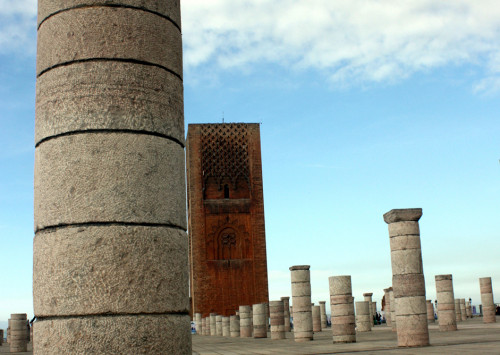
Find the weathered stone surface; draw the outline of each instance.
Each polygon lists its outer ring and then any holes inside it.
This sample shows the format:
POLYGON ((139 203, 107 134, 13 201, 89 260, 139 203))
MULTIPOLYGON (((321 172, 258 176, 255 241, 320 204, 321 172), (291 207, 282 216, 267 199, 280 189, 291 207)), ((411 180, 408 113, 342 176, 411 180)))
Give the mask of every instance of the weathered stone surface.
POLYGON ((409 209, 394 209, 384 214, 383 218, 387 224, 391 224, 396 222, 407 221, 417 221, 421 218, 422 214, 422 208, 411 208, 409 209))
POLYGON ((40 27, 38 33, 38 52, 36 74, 40 75, 43 71, 58 65, 85 60, 94 60, 98 58, 141 61, 166 68, 182 77, 182 53, 181 32, 171 22, 166 19, 151 13, 128 8, 106 7, 87 7, 62 12, 47 19, 40 27))
POLYGON ((311 304, 311 293, 309 265, 290 266, 291 275, 292 297, 293 310, 294 328, 294 337, 295 341, 299 342, 311 340, 313 339, 313 326, 311 304))
MULTIPOLYGON (((406 250, 401 250, 391 251, 392 269, 393 275, 421 274, 423 274, 422 257, 420 249, 408 249, 406 250)), ((399 292, 395 289, 394 287, 394 292, 399 292)), ((395 285, 392 286, 395 287, 395 285)))
POLYGON ((184 143, 183 104, 183 96, 182 81, 170 72, 158 67, 111 61, 98 61, 77 63, 67 66, 55 67, 37 79, 35 133, 35 144, 46 138, 69 132, 75 132, 93 130, 128 130, 141 131, 164 135, 184 143))
POLYGON ((253 338, 267 338, 268 319, 267 312, 266 304, 262 303, 263 304, 253 304, 253 338))
POLYGON ((313 328, 313 332, 321 332, 321 311, 320 306, 312 306, 312 314, 313 328))
POLYGON ((187 238, 185 232, 175 229, 164 227, 124 226, 104 226, 71 227, 37 233, 34 240, 34 268, 38 271, 34 274, 33 289, 38 296, 34 300, 34 307, 37 311, 37 317, 45 316, 120 313, 151 313, 188 312, 188 271, 186 267, 187 261, 187 238))
POLYGON ((350 275, 342 275, 340 276, 335 276, 329 277, 329 291, 331 296, 336 296, 345 295, 352 296, 352 292, 351 277, 350 275))
POLYGON ((396 309, 396 305, 393 288, 391 286, 389 293, 390 297, 391 309, 391 315, 390 313, 391 321, 391 329, 393 332, 397 332, 397 326, 396 309))
POLYGON ((285 332, 284 306, 283 300, 278 301, 270 301, 269 306, 270 315, 271 323, 271 339, 275 340, 286 339, 285 332))
MULTIPOLYGON (((401 221, 400 222, 396 222, 388 224, 389 235, 391 239, 391 244, 393 242, 392 238, 399 236, 421 235, 420 234, 418 221, 401 221)), ((418 240, 418 246, 420 249, 420 240, 418 240)))
POLYGON ((385 306, 383 310, 385 314, 386 324, 388 327, 392 327, 391 307, 390 292, 393 289, 391 288, 384 289, 385 306))
MULTIPOLYGON (((391 250, 396 250, 417 249, 421 249, 420 240, 420 238, 418 234, 416 235, 401 235, 395 236, 390 238, 390 244, 391 250)), ((412 223, 416 223, 418 222, 414 222, 412 223)), ((402 223, 404 222, 399 222, 402 223)))
POLYGON ((460 299, 455 299, 454 301, 455 311, 455 315, 457 323, 462 321, 461 313, 460 308, 460 299))
POLYGON ((435 322, 434 311, 434 307, 432 301, 433 300, 426 300, 427 314, 428 323, 433 323, 435 322))
POLYGON ((230 318, 226 316, 223 316, 222 319, 222 336, 227 337, 231 336, 230 335, 230 318))
POLYGON ((298 342, 310 341, 313 340, 312 317, 312 311, 306 312, 298 312, 294 311, 293 316, 294 324, 294 328, 293 332, 295 341, 298 342))
POLYGON ((122 133, 101 133, 99 134, 82 134, 62 137, 47 141, 38 147, 35 152, 35 226, 36 230, 52 226, 96 222, 150 223, 172 225, 186 229, 185 202, 185 173, 176 167, 184 165, 184 149, 176 143, 160 137, 122 133))
POLYGON ((281 301, 283 302, 284 314, 284 326, 285 332, 289 332, 291 331, 290 314, 290 310, 289 301, 290 297, 281 297, 281 301))
POLYGON ((230 317, 230 336, 233 337, 240 337, 240 319, 239 315, 233 315, 231 316, 230 317))
POLYGON ((427 318, 427 314, 400 315, 398 310, 397 320, 398 328, 398 346, 403 347, 413 347, 429 345, 429 338, 427 318))
POLYGON ((402 275, 400 274, 398 275, 393 275, 393 283, 394 297, 398 298, 402 296, 425 296, 425 280, 423 274, 406 274, 402 275))
POLYGON ((462 299, 464 298, 460 299, 460 309, 461 317, 462 321, 466 321, 467 317, 466 313, 465 300, 466 299, 462 299))
POLYGON ((137 315, 80 317, 40 320, 35 323, 34 331, 35 335, 33 347, 35 355, 86 354, 128 354, 132 355, 139 354, 191 354, 190 325, 189 315, 161 314, 159 315, 137 315))
POLYGON ((372 327, 371 325, 372 321, 371 317, 370 316, 370 311, 369 302, 367 301, 360 301, 362 302, 357 302, 355 303, 356 309, 356 323, 357 331, 360 332, 364 332, 371 331, 372 327))
POLYGON ((215 313, 210 313, 210 332, 210 336, 216 336, 217 334, 217 320, 216 322, 217 314, 215 313))
POLYGON ((240 336, 243 338, 248 337, 252 337, 253 327, 252 323, 251 308, 251 307, 246 305, 244 306, 239 306, 240 320, 240 336))
POLYGON ((203 331, 202 321, 202 317, 201 313, 195 313, 194 317, 195 321, 195 327, 197 336, 198 335, 202 335, 203 331))
POLYGON ((9 345, 11 353, 16 352, 27 352, 27 345, 29 336, 27 328, 27 314, 23 313, 21 314, 11 314, 9 325, 10 329, 9 334, 9 345))
POLYGON ((38 13, 38 24, 47 19, 46 18, 59 12, 75 8, 89 6, 129 6, 157 13, 162 16, 167 17, 176 23, 179 27, 181 26, 180 9, 180 0, 163 1, 151 0, 73 0, 69 1, 65 0, 39 0, 38 13))
POLYGON ((326 307, 326 301, 319 301, 320 310, 321 320, 321 329, 325 329, 327 328, 327 324, 326 307))
POLYGON ((356 322, 354 314, 354 299, 352 296, 351 275, 342 275, 329 277, 330 302, 331 310, 331 317, 333 340, 334 343, 345 343, 356 342, 356 335, 355 330, 356 322))
POLYGON ((368 302, 369 303, 369 307, 370 325, 371 329, 373 326, 373 312, 372 297, 373 293, 363 293, 364 300, 368 302))
POLYGON ((496 321, 495 311, 495 307, 492 288, 492 282, 491 277, 485 277, 479 279, 481 298, 482 307, 483 315, 483 323, 495 323, 496 321))
POLYGON ((223 336, 222 321, 222 316, 220 315, 216 315, 216 336, 223 336))

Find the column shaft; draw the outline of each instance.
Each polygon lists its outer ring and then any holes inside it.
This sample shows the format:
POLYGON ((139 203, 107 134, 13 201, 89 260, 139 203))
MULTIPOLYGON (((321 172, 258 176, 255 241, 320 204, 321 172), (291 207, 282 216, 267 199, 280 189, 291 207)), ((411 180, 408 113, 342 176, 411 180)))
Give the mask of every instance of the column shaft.
POLYGON ((435 277, 437 300, 438 301, 437 305, 438 319, 439 327, 440 331, 456 331, 457 327, 454 298, 453 283, 451 274, 444 275, 436 275, 435 277))
POLYGON ((313 340, 313 328, 311 304, 310 265, 301 265, 299 266, 294 266, 290 267, 291 275, 292 296, 294 331, 294 338, 296 342, 301 342, 313 340))
POLYGON ((354 299, 352 295, 351 276, 347 275, 335 276, 329 277, 329 287, 331 311, 331 322, 333 339, 333 343, 349 343, 356 342, 356 333, 355 329, 356 325, 354 309, 354 299))

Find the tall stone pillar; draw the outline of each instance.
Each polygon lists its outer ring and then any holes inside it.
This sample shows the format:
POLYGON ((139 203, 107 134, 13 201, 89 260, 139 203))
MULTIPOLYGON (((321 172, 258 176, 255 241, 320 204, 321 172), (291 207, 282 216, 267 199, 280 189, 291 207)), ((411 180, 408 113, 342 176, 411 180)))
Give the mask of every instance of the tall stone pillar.
POLYGON ((239 315, 234 315, 230 316, 230 337, 240 337, 240 319, 239 315))
POLYGON ((369 303, 369 308, 370 320, 370 327, 373 327, 373 310, 372 297, 373 293, 363 293, 364 299, 366 301, 369 303))
POLYGON ((220 315, 216 315, 216 336, 221 336, 223 335, 222 322, 222 316, 220 315))
POLYGON ((391 286, 390 289, 390 293, 389 291, 390 296, 391 312, 390 316, 391 318, 391 329, 393 332, 397 332, 397 326, 396 309, 396 305, 393 288, 391 286))
POLYGON ((285 332, 289 332, 291 331, 290 316, 290 308, 289 301, 290 297, 281 297, 281 301, 283 301, 284 311, 284 326, 285 332))
POLYGON ((326 305, 326 301, 319 301, 320 310, 321 320, 321 328, 322 330, 327 328, 327 324, 326 305))
POLYGON ((491 277, 479 278, 482 307, 483 317, 483 323, 496 323, 495 311, 495 307, 493 294, 492 289, 492 282, 491 277))
POLYGON ((312 306, 311 309, 312 313, 313 327, 313 332, 321 332, 321 310, 320 306, 312 306))
POLYGON ((349 343, 356 342, 356 336, 355 325, 356 327, 354 308, 354 299, 352 295, 351 276, 347 275, 335 276, 329 277, 329 287, 331 311, 331 323, 333 339, 333 343, 349 343))
POLYGON ((429 338, 425 292, 425 284, 423 272, 419 226, 418 221, 423 213, 421 208, 413 209, 395 209, 384 214, 384 220, 388 225, 390 239, 394 294, 397 313, 397 326, 398 346, 403 347, 425 346, 429 344, 429 338))
POLYGON ((215 313, 210 313, 210 336, 216 336, 217 334, 217 314, 215 313))
POLYGON ((428 323, 433 323, 435 322, 434 313, 434 307, 432 301, 433 300, 426 300, 427 313, 427 317, 428 323))
POLYGON ((460 301, 460 307, 461 317, 462 321, 466 321, 467 318, 466 311, 465 299, 463 298, 461 298, 460 301))
POLYGON ((230 335, 230 318, 227 316, 223 316, 222 319, 222 336, 227 337, 231 336, 230 335))
POLYGON ((84 0, 38 0, 38 35, 35 137, 34 201, 34 250, 33 281, 34 311, 37 319, 34 343, 35 354, 122 353, 154 353, 191 354, 190 318, 188 312, 188 242, 186 232, 186 207, 182 64, 182 47, 179 0, 151 1, 110 0, 106 1, 84 0))
POLYGON ((390 298, 390 294, 391 288, 387 288, 385 289, 384 290, 384 296, 385 302, 384 309, 384 313, 386 321, 386 325, 389 327, 393 326, 392 325, 391 308, 390 298))
POLYGON ((10 331, 10 353, 23 352, 27 352, 27 348, 28 338, 29 334, 27 328, 28 321, 27 318, 27 314, 23 313, 24 314, 11 314, 10 331))
POLYGON ((253 338, 267 338, 268 318, 267 312, 267 308, 265 303, 259 304, 253 304, 253 338))
POLYGON ((356 307, 356 321, 357 331, 360 332, 367 332, 371 331, 372 327, 371 325, 372 321, 371 321, 369 301, 360 301, 362 302, 357 302, 355 303, 356 307))
POLYGON ((455 311, 456 321, 461 323, 462 319, 460 307, 460 299, 455 299, 454 302, 455 307, 455 311))
POLYGON ((283 301, 281 300, 279 301, 270 301, 269 305, 271 324, 271 339, 275 340, 284 339, 286 338, 285 333, 284 305, 283 301))
POLYGON ((240 320, 240 336, 241 338, 252 337, 253 327, 253 325, 251 313, 251 306, 244 305, 246 306, 239 306, 240 320))
POLYGON ((195 322, 196 334, 201 335, 202 333, 202 314, 200 313, 195 313, 195 322))
POLYGON ((451 274, 447 274, 443 275, 436 275, 435 278, 436 287, 438 320, 439 326, 440 331, 456 331, 457 327, 454 298, 453 283, 451 274))
POLYGON ((294 338, 296 342, 303 342, 313 340, 313 328, 311 302, 310 265, 290 266, 291 276, 292 296, 294 331, 294 338))

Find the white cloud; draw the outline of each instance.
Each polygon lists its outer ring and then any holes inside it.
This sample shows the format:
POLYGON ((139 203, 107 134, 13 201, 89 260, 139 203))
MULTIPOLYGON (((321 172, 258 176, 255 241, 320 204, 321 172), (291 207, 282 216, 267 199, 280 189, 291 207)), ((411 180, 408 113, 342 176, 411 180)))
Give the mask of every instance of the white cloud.
POLYGON ((37 0, 3 0, 0 9, 0 54, 16 53, 35 54, 37 0))
MULTIPOLYGON (((497 0, 456 0, 448 2, 437 2, 433 0, 335 0, 212 0, 182 0, 183 26, 186 70, 191 70, 214 61, 219 69, 235 68, 246 69, 261 62, 273 63, 297 70, 304 69, 320 70, 334 81, 339 83, 363 81, 376 82, 398 80, 420 71, 448 65, 471 63, 481 66, 495 76, 500 73, 500 7, 497 0)), ((478 84, 477 90, 482 90, 484 85, 478 84)))

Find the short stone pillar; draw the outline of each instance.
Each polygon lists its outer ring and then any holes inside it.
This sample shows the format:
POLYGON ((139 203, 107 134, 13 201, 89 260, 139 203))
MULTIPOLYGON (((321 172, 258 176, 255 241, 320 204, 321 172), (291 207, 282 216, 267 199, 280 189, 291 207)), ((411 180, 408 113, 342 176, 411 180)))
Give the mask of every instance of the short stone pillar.
POLYGON ((284 339, 286 338, 285 333, 285 328, 284 307, 284 303, 281 299, 280 301, 270 301, 269 305, 271 324, 271 339, 275 340, 284 339))
POLYGON ((231 336, 230 335, 230 318, 227 316, 223 316, 222 319, 222 336, 227 337, 231 336))
POLYGON ((251 315, 251 306, 244 305, 246 306, 239 306, 240 320, 240 337, 243 338, 252 337, 253 325, 253 323, 251 315))
POLYGON ((472 318, 472 310, 471 305, 469 301, 466 301, 466 314, 467 318, 472 318))
POLYGON ((456 299, 454 300, 455 310, 455 315, 457 323, 462 321, 460 306, 460 299, 456 299))
POLYGON ((389 327, 393 326, 392 325, 391 309, 390 296, 390 288, 386 288, 385 290, 384 288, 384 298, 385 302, 384 309, 383 308, 386 321, 386 325, 389 327))
POLYGON ((421 208, 413 209, 395 209, 384 214, 384 220, 388 225, 391 250, 391 259, 393 278, 393 285, 397 314, 397 326, 398 346, 405 347, 425 346, 429 345, 429 336, 425 292, 425 283, 423 270, 419 226, 418 222, 423 213, 421 208))
POLYGON ((210 313, 209 320, 210 318, 210 336, 216 336, 217 334, 217 314, 215 313, 210 313))
POLYGON ((372 325, 371 327, 372 322, 370 314, 370 310, 369 301, 360 301, 362 302, 357 302, 355 303, 356 309, 356 330, 359 332, 367 332, 371 331, 372 327, 372 325))
POLYGON ((204 336, 208 335, 206 334, 207 332, 206 317, 203 317, 201 321, 201 333, 200 335, 204 336))
POLYGON ((333 339, 333 343, 349 343, 356 342, 356 325, 354 309, 354 299, 352 295, 351 276, 347 275, 329 277, 329 287, 331 311, 331 323, 333 339))
POLYGON ((265 303, 259 304, 253 304, 253 338, 267 338, 267 334, 268 324, 267 308, 265 303))
POLYGON ((396 309, 396 305, 393 288, 391 286, 389 294, 390 295, 391 313, 390 315, 391 319, 391 328, 392 332, 397 332, 397 324, 396 309))
POLYGON ((297 342, 303 342, 313 340, 313 328, 311 302, 310 265, 290 266, 291 276, 293 312, 294 332, 294 340, 297 342))
POLYGON ((313 332, 321 332, 321 310, 320 306, 312 306, 311 309, 312 313, 313 327, 313 332))
POLYGON ((23 352, 27 352, 27 345, 28 341, 27 338, 29 334, 27 326, 28 322, 27 318, 27 314, 23 313, 24 314, 11 314, 10 331, 10 353, 23 352))
POLYGON ((223 335, 222 322, 222 316, 220 315, 216 315, 216 336, 221 336, 223 335))
POLYGON ((371 327, 373 327, 373 310, 372 297, 373 293, 363 293, 364 300, 368 302, 369 302, 369 311, 371 322, 370 328, 371 327))
POLYGON ((230 316, 230 337, 240 337, 240 319, 239 315, 234 315, 230 316))
POLYGON ((433 300, 426 300, 427 313, 427 317, 428 323, 433 323, 435 322, 434 311, 434 307, 432 301, 433 300))
POLYGON ((483 323, 496 323, 495 311, 496 311, 495 307, 493 294, 492 289, 492 282, 491 277, 485 277, 479 279, 481 297, 483 317, 483 323))
POLYGON ((284 326, 285 332, 289 332, 291 331, 290 314, 290 308, 289 301, 290 297, 281 297, 281 301, 283 301, 284 313, 284 326))
POLYGON ((195 323, 196 334, 201 335, 202 333, 202 317, 201 313, 195 313, 194 319, 195 323))
POLYGON ((327 328, 327 324, 326 305, 326 301, 319 301, 320 310, 321 322, 321 328, 322 330, 327 328))
POLYGON ((462 321, 466 321, 467 320, 466 309, 465 299, 463 298, 461 299, 460 300, 460 307, 461 317, 462 321))
POLYGON ((438 319, 439 327, 440 331, 456 331, 457 327, 454 298, 454 294, 452 276, 451 274, 446 274, 442 275, 436 275, 435 277, 437 301, 437 307, 438 319))

